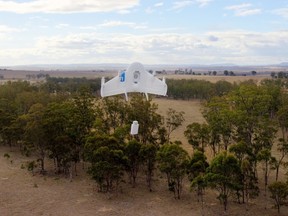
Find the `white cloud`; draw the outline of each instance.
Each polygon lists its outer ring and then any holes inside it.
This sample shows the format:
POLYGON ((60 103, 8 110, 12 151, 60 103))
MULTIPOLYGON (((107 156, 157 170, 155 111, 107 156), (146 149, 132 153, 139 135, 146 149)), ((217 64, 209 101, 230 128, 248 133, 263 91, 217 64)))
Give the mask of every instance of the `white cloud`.
POLYGON ((284 18, 288 19, 288 8, 279 8, 281 9, 274 10, 273 13, 277 15, 282 16, 284 18))
POLYGON ((8 33, 22 31, 20 29, 12 28, 8 26, 4 25, 0 25, 0 34, 4 34, 8 33))
POLYGON ((196 0, 196 3, 199 4, 199 7, 203 7, 207 5, 214 0, 196 0))
POLYGON ((231 10, 242 10, 252 6, 250 3, 242 3, 244 4, 236 5, 228 6, 224 9, 231 10))
POLYGON ((263 11, 261 9, 257 8, 253 8, 252 4, 248 3, 244 3, 239 5, 234 5, 225 7, 226 10, 230 10, 234 11, 235 16, 246 16, 259 14, 263 11))
POLYGON ((117 27, 122 26, 122 27, 124 26, 135 29, 144 29, 148 27, 144 24, 139 24, 132 22, 116 21, 107 21, 99 25, 99 27, 117 27))
POLYGON ((283 31, 263 33, 242 31, 224 31, 222 32, 209 32, 203 35, 168 33, 159 33, 142 35, 124 34, 98 34, 94 33, 88 34, 71 34, 64 36, 44 37, 38 38, 36 43, 29 48, 18 48, 11 49, 5 48, 0 50, 0 65, 9 64, 58 63, 95 63, 99 62, 124 63, 132 62, 136 60, 148 63, 169 63, 173 64, 188 63, 210 64, 227 62, 239 64, 259 64, 278 63, 284 56, 288 56, 288 31, 283 31), (30 62, 22 62, 26 60, 30 62))
POLYGON ((215 0, 183 0, 181 1, 177 1, 173 3, 172 11, 173 10, 181 10, 183 8, 193 5, 198 5, 199 7, 203 7, 207 5, 211 2, 215 0))
POLYGON ((124 11, 127 12, 127 10, 138 5, 140 0, 111 0, 107 1, 99 0, 80 0, 82 1, 74 0, 34 0, 26 2, 8 1, 0 0, 0 11, 4 11, 18 13, 67 13, 90 12, 102 12, 119 11, 120 13, 124 11))
POLYGON ((152 6, 147 7, 145 10, 145 11, 147 14, 151 14, 152 13, 156 11, 154 10, 157 10, 162 7, 164 6, 164 2, 159 2, 157 3, 156 3, 152 6))
POLYGON ((59 23, 61 24, 57 24, 56 27, 56 28, 61 29, 69 27, 71 25, 64 23, 59 23))
POLYGON ((121 26, 125 26, 132 27, 136 25, 135 23, 131 22, 115 21, 107 21, 99 25, 101 27, 112 27, 121 26))
POLYGON ((173 10, 179 10, 188 6, 192 5, 193 3, 193 1, 186 0, 188 1, 177 1, 173 3, 172 11, 173 10))
POLYGON ((154 7, 160 7, 164 6, 164 2, 159 2, 155 4, 154 3, 154 7))

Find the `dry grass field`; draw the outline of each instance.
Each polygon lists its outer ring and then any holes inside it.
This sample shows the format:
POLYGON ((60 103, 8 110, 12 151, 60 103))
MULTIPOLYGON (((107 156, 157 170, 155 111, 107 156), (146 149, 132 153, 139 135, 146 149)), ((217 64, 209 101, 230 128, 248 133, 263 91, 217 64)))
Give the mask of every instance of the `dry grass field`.
MULTIPOLYGON (((95 184, 81 167, 78 167, 79 175, 74 177, 72 182, 64 176, 58 176, 51 174, 53 169, 52 163, 46 176, 42 176, 38 174, 34 176, 25 169, 21 169, 21 166, 31 159, 20 154, 18 149, 14 147, 11 148, 0 146, 0 216, 51 216, 78 216, 82 215, 87 216, 93 215, 100 216, 112 216, 116 215, 131 216, 196 216, 200 215, 207 216, 228 215, 235 216, 254 215, 269 216, 278 215, 276 209, 272 209, 273 202, 268 196, 267 200, 263 197, 263 193, 256 199, 248 203, 248 211, 245 210, 245 205, 239 205, 231 199, 231 201, 228 206, 228 212, 224 214, 222 205, 217 201, 215 192, 208 190, 204 198, 205 200, 203 211, 194 192, 190 192, 188 180, 185 183, 183 195, 181 200, 175 200, 172 193, 167 190, 165 176, 158 173, 156 174, 153 188, 153 192, 149 192, 145 186, 145 180, 140 173, 137 188, 133 188, 127 183, 123 183, 119 192, 110 194, 103 194, 97 192, 95 184), (11 155, 9 159, 4 157, 5 152, 11 155)), ((185 122, 182 126, 172 133, 172 139, 181 141, 185 149, 191 153, 192 150, 184 136, 183 133, 187 125, 193 122, 203 122, 203 118, 201 114, 201 101, 185 101, 161 99, 152 99, 158 106, 158 112, 164 116, 169 107, 179 111, 184 111, 185 122)), ((284 206, 281 210, 281 215, 288 215, 288 207, 284 206)), ((270 174, 274 177, 273 173, 270 174)))
POLYGON ((173 74, 165 76, 168 79, 190 79, 205 80, 214 83, 224 80, 233 83, 239 83, 244 81, 251 80, 255 81, 257 83, 262 81, 260 80, 263 80, 271 77, 267 75, 248 76, 211 76, 205 75, 207 76, 201 75, 171 75, 173 74))

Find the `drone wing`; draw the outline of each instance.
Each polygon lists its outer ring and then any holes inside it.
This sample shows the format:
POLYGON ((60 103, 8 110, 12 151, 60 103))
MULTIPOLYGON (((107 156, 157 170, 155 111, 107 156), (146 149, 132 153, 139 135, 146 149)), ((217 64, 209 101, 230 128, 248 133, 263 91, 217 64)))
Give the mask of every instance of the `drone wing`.
POLYGON ((161 80, 154 76, 148 72, 144 71, 146 72, 146 84, 145 89, 146 89, 145 93, 147 93, 159 95, 166 96, 167 92, 167 85, 164 78, 161 80))
POLYGON ((121 72, 120 76, 117 76, 110 80, 105 83, 105 79, 103 78, 102 77, 101 86, 101 97, 103 97, 115 95, 122 94, 124 93, 125 95, 127 94, 126 91, 124 83, 125 81, 125 73, 123 73, 121 72))

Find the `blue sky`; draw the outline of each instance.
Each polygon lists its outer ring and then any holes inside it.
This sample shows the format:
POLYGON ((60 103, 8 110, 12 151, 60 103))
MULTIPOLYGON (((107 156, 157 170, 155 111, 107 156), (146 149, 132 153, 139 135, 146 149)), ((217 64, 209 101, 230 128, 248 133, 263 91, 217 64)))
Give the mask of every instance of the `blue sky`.
POLYGON ((0 0, 0 66, 32 64, 60 64, 83 63, 129 63, 137 61, 147 64, 216 64, 232 63, 242 65, 250 65, 273 64, 283 62, 288 62, 288 0, 168 0, 164 1, 158 0, 52 0, 0 0))

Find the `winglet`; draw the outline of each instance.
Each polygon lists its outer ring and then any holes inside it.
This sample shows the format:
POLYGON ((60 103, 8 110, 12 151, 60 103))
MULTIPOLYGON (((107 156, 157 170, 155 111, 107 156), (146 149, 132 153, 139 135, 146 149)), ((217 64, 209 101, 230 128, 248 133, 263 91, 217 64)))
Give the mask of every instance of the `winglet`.
POLYGON ((147 101, 149 100, 148 95, 148 93, 146 91, 145 94, 147 101))
POLYGON ((102 77, 101 82, 101 89, 100 92, 102 98, 103 96, 103 90, 105 82, 105 78, 103 77, 102 77))

